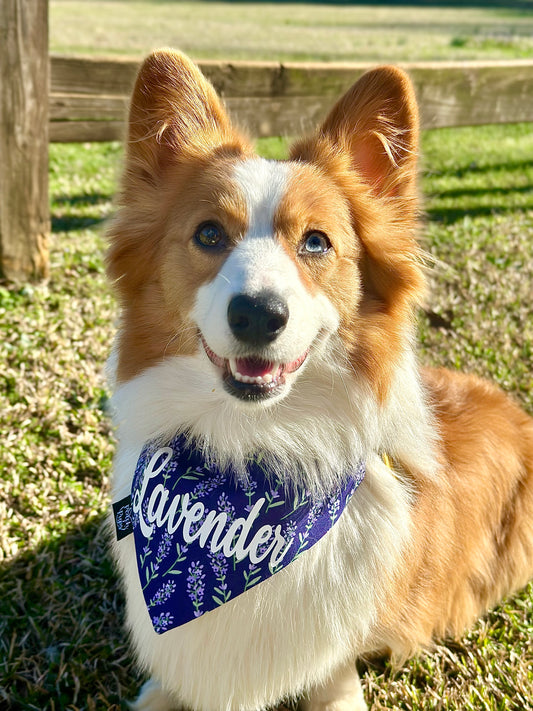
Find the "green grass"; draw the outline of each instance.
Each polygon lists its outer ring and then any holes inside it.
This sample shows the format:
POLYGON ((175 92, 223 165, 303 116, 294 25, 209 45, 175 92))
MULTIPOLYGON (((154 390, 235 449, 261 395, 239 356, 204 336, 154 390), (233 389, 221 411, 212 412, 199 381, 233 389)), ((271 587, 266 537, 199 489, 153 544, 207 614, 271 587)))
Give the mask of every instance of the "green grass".
POLYGON ((427 6, 338 5, 295 3, 189 2, 109 0, 50 0, 50 42, 52 51, 66 53, 72 52, 144 55, 153 48, 167 45, 179 48, 197 58, 338 61, 405 61, 451 59, 508 59, 533 57, 533 4, 529 0, 506 7, 504 2, 489 7, 447 7, 445 3, 431 3, 427 6))
MULTIPOLYGON (((50 174, 52 218, 51 277, 45 284, 0 287, 0 469, 2 476, 0 503, 0 708, 84 711, 126 708, 124 700, 133 697, 142 679, 134 667, 122 626, 123 599, 107 550, 106 514, 113 447, 103 369, 114 331, 116 307, 103 271, 104 221, 111 212, 122 150, 117 144, 51 145, 50 174)), ((531 286, 533 274, 533 124, 434 131, 423 134, 423 187, 427 215, 421 238, 428 257, 431 293, 419 319, 422 361, 476 372, 496 380, 533 413, 531 286)), ((533 57, 533 5, 530 0, 475 8, 330 5, 110 0, 50 0, 51 51, 142 55, 155 46, 175 45, 197 57, 257 59, 405 61, 412 60, 533 57)), ((396 671, 384 660, 373 660, 361 668, 368 698, 373 698, 373 709, 533 710, 532 586, 491 612, 465 638, 440 644, 396 671)), ((260 152, 273 158, 286 155, 285 140, 260 141, 260 152)))
MULTIPOLYGON (((110 213, 122 148, 115 144, 51 145, 52 267, 48 283, 0 288, 0 468, 3 473, 0 527, 0 708, 51 710, 125 709, 124 700, 133 696, 141 680, 129 652, 122 625, 123 600, 107 551, 105 518, 113 443, 106 408, 106 390, 102 372, 114 329, 116 308, 103 272, 104 220, 110 213)), ((531 287, 533 276, 533 125, 433 131, 423 135, 423 190, 426 196, 427 223, 423 232, 423 245, 437 266, 430 273, 432 293, 420 318, 422 360, 473 371, 492 377, 510 391, 533 413, 531 287)), ((465 638, 438 645, 431 653, 414 659, 398 672, 384 660, 374 660, 362 668, 366 690, 376 709, 533 709, 532 586, 488 615, 465 638)), ((286 152, 286 141, 274 139, 259 143, 262 154, 280 156, 286 152)))

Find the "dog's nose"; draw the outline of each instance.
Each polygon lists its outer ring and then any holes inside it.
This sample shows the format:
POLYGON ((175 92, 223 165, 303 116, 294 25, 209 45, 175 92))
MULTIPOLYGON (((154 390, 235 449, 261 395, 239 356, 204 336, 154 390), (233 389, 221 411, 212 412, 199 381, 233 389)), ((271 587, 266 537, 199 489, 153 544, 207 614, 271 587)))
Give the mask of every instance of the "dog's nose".
POLYGON ((275 340, 286 327, 289 316, 288 305, 272 292, 265 291, 253 296, 239 294, 233 297, 228 306, 227 316, 229 325, 233 334, 239 341, 256 346, 263 346, 275 340))

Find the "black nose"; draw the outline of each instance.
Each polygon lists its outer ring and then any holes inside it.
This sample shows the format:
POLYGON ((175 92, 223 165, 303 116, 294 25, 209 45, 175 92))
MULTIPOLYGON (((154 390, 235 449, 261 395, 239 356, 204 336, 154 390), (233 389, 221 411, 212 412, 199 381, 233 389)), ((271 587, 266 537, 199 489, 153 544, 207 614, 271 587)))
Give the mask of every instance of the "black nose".
POLYGON ((265 291, 253 296, 242 294, 234 296, 229 303, 227 314, 229 325, 235 337, 242 342, 256 346, 263 346, 275 340, 285 328, 289 317, 289 311, 286 303, 272 292, 265 291))

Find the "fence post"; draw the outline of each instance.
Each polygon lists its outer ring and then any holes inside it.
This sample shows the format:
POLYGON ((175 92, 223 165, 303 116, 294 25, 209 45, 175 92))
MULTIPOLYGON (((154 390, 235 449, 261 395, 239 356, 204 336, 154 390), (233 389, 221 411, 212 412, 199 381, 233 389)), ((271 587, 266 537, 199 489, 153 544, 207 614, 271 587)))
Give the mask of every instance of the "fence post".
POLYGON ((0 5, 0 275, 9 280, 24 280, 46 276, 48 269, 48 257, 47 244, 50 227, 48 188, 48 105, 49 83, 48 40, 48 0, 1 0, 0 5))

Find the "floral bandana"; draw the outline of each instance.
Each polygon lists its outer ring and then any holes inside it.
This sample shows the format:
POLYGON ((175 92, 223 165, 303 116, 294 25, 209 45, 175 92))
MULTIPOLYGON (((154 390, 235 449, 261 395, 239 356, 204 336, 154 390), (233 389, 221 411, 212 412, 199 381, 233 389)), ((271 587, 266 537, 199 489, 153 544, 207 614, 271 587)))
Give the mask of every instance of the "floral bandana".
POLYGON ((246 477, 239 477, 231 469, 220 471, 205 462, 200 452, 180 434, 164 447, 150 442, 144 447, 137 464, 130 497, 113 504, 118 540, 134 532, 138 569, 145 600, 154 629, 159 634, 190 621, 236 597, 281 570, 320 540, 337 521, 354 492, 364 478, 365 470, 363 463, 349 473, 343 486, 319 500, 301 487, 290 489, 263 469, 260 455, 248 464, 246 477))

